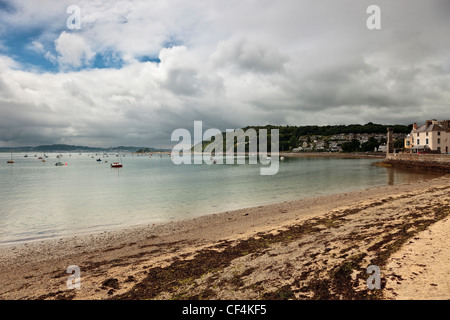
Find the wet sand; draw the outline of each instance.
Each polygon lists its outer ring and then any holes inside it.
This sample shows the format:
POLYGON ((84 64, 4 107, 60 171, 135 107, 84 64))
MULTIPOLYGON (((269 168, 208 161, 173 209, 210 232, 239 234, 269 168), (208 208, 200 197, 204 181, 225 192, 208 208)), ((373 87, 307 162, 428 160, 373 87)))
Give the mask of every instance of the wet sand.
POLYGON ((357 191, 227 212, 159 225, 152 225, 83 236, 35 242, 27 244, 0 248, 0 299, 423 299, 450 299, 449 278, 445 271, 450 256, 447 235, 450 227, 450 175, 421 182, 379 187, 357 191), (368 290, 366 268, 370 265, 378 265, 381 271, 381 290, 368 290), (81 290, 69 289, 66 282, 70 275, 65 270, 72 264, 80 268, 81 290))

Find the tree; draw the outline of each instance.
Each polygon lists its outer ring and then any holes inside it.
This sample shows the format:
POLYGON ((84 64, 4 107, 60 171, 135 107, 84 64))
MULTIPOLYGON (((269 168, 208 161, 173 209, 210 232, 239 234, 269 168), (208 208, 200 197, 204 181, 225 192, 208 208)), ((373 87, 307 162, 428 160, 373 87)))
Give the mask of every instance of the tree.
POLYGON ((290 138, 289 142, 289 146, 292 148, 297 148, 298 146, 298 138, 294 135, 290 138))
POLYGON ((378 141, 378 140, 373 137, 370 137, 367 142, 362 143, 361 146, 361 151, 365 152, 374 151, 376 147, 377 150, 379 146, 380 145, 378 141))
POLYGON ((396 139, 394 142, 394 148, 396 149, 400 149, 404 148, 404 140, 402 139, 396 139))
POLYGON ((354 139, 350 142, 346 142, 342 144, 342 151, 347 153, 351 152, 355 152, 359 151, 360 147, 360 144, 358 140, 356 139, 354 139))

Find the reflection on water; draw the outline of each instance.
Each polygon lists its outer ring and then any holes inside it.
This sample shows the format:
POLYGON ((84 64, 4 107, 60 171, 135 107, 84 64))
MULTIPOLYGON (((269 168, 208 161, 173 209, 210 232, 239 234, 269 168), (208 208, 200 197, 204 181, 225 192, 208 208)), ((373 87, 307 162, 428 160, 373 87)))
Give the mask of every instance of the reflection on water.
POLYGON ((395 177, 394 178, 395 173, 393 169, 391 168, 387 168, 388 181, 388 185, 394 185, 395 177))
POLYGON ((51 153, 44 163, 32 154, 26 159, 23 154, 14 154, 15 164, 7 164, 10 154, 0 154, 0 244, 15 241, 56 237, 87 232, 93 232, 146 223, 153 223, 185 218, 254 206, 348 191, 382 185, 417 181, 429 176, 397 169, 374 166, 373 163, 380 160, 364 159, 305 158, 288 158, 281 162, 278 174, 271 176, 260 176, 259 165, 174 165, 169 156, 136 156, 128 155, 122 159, 124 167, 120 169, 111 169, 110 164, 118 159, 113 155, 106 155, 66 154, 60 159, 51 153), (68 164, 63 166, 54 166, 58 160, 68 164))

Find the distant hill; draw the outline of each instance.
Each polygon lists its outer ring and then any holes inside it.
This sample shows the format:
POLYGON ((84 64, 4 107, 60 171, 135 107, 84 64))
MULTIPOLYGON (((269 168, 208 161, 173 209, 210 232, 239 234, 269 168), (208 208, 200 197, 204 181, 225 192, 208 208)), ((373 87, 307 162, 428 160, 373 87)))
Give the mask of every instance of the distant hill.
POLYGON ((160 149, 148 147, 123 146, 119 146, 106 148, 83 146, 70 145, 62 144, 54 144, 52 145, 42 145, 34 147, 26 146, 28 147, 17 147, 13 148, 5 147, 0 147, 0 152, 10 152, 12 148, 13 152, 51 152, 59 152, 63 153, 70 152, 131 152, 136 152, 140 150, 147 150, 150 152, 167 151, 171 151, 168 149, 160 149))

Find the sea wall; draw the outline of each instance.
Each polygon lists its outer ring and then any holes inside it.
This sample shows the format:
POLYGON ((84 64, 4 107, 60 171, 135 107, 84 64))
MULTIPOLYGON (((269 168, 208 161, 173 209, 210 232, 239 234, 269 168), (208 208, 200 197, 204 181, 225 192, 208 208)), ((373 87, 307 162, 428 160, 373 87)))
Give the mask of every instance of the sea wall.
POLYGON ((388 153, 390 154, 386 154, 386 160, 390 160, 411 161, 427 162, 438 163, 450 163, 450 154, 426 154, 404 153, 388 153))
POLYGON ((391 165, 397 167, 402 167, 408 169, 416 169, 424 171, 437 171, 441 172, 450 173, 450 154, 421 154, 399 153, 388 153, 383 163, 391 165))

